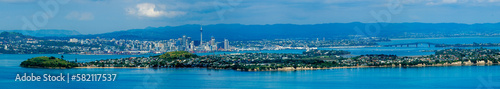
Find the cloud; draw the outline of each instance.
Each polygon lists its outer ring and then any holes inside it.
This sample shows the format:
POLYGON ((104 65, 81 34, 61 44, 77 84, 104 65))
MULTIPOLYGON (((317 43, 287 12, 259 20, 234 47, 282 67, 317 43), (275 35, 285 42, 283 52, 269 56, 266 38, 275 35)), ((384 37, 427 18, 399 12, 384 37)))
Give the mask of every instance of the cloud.
POLYGON ((179 11, 169 11, 165 10, 167 6, 163 5, 157 5, 150 3, 139 3, 141 4, 137 4, 135 8, 128 8, 126 9, 128 13, 128 14, 140 16, 151 17, 166 17, 170 18, 178 16, 185 15, 186 13, 187 12, 179 11))
POLYGON ((92 20, 94 19, 94 15, 92 13, 88 12, 80 12, 74 11, 72 12, 65 16, 67 17, 64 18, 68 19, 73 20, 92 20))
POLYGON ((463 5, 477 6, 492 5, 496 5, 496 3, 500 2, 500 0, 402 0, 401 2, 404 4, 417 4, 434 5, 448 5, 452 4, 463 5))
POLYGON ((456 0, 441 0, 443 1, 431 2, 426 3, 426 5, 436 5, 447 4, 451 4, 458 3, 458 1, 456 0))
POLYGON ((24 3, 33 2, 36 0, 0 0, 0 2, 13 3, 24 3))
POLYGON ((444 0, 441 2, 446 3, 457 3, 457 0, 444 0))

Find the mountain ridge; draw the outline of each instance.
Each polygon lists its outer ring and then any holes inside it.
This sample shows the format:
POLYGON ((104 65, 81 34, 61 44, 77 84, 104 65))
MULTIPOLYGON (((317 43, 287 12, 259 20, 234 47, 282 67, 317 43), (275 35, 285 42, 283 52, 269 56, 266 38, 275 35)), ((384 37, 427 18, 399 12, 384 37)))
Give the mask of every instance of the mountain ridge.
POLYGON ((40 30, 0 30, 0 32, 15 32, 20 33, 26 35, 37 37, 62 37, 78 35, 83 35, 77 31, 73 30, 54 29, 42 29, 40 30))
MULTIPOLYGON (((328 38, 350 38, 354 35, 362 35, 370 37, 398 37, 403 36, 408 33, 437 34, 450 34, 473 33, 499 33, 500 23, 467 24, 457 23, 366 23, 355 22, 351 23, 334 23, 312 24, 288 24, 254 25, 232 24, 221 24, 203 25, 203 35, 204 40, 208 40, 212 35, 218 40, 225 38, 231 40, 249 40, 272 39, 285 39, 290 38, 297 39, 328 38), (366 26, 373 26, 373 24, 384 24, 380 28, 380 30, 375 29, 375 27, 369 27, 369 30, 365 30, 366 26), (355 27, 361 28, 355 31, 355 27)), ((185 35, 192 38, 194 40, 199 40, 200 36, 200 29, 201 25, 191 24, 186 24, 188 25, 156 27, 149 27, 142 29, 132 29, 98 34, 69 36, 65 38, 93 38, 97 37, 104 38, 127 39, 158 40, 163 40, 179 38, 185 35)))

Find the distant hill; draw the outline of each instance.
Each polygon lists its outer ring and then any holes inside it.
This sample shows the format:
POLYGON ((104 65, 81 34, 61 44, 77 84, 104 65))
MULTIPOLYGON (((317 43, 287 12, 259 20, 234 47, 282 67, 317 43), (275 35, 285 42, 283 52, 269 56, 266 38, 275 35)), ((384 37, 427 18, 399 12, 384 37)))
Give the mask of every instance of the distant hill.
POLYGON ((38 37, 62 37, 78 35, 83 35, 78 32, 73 30, 66 30, 50 29, 43 29, 41 30, 0 30, 0 32, 5 32, 3 31, 10 32, 15 32, 20 33, 26 35, 38 37))
POLYGON ((25 61, 21 62, 20 66, 22 67, 33 68, 71 68, 79 66, 75 62, 71 62, 58 58, 56 58, 52 56, 51 57, 41 56, 42 57, 37 57, 31 58, 25 61))
POLYGON ((27 38, 37 39, 35 37, 23 35, 23 34, 15 32, 1 32, 0 35, 0 41, 4 41, 17 40, 21 40, 27 38))
POLYGON ((0 35, 0 37, 14 38, 15 37, 28 37, 30 36, 26 36, 20 33, 14 32, 1 32, 0 35))
MULTIPOLYGON (((232 40, 244 40, 267 39, 294 38, 294 39, 311 38, 348 38, 353 35, 361 35, 383 37, 396 37, 405 35, 405 33, 443 34, 455 34, 476 32, 487 33, 496 33, 500 32, 500 23, 476 24, 441 23, 382 23, 386 26, 382 26, 380 30, 376 31, 374 27, 371 27, 369 31, 365 30, 365 26, 373 26, 372 23, 328 23, 324 24, 315 24, 307 25, 285 24, 261 25, 224 24, 206 25, 203 26, 203 35, 204 40, 208 40, 212 35, 218 40, 225 38, 232 40), (354 30, 354 26, 360 28, 358 31, 354 30), (368 34, 370 31, 377 34, 368 34)), ((86 35, 70 36, 76 38, 93 38, 97 37, 104 38, 129 39, 163 40, 182 37, 183 34, 195 40, 199 40, 200 25, 182 25, 180 26, 150 27, 143 29, 134 29, 123 31, 119 31, 107 33, 90 35, 86 35)))

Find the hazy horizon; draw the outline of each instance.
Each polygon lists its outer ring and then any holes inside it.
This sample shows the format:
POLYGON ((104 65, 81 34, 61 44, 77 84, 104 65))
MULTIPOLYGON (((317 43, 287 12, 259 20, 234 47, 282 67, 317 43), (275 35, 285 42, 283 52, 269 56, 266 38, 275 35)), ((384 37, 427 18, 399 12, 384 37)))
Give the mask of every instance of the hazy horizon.
POLYGON ((74 30, 84 34, 96 34, 133 29, 143 29, 149 27, 177 26, 189 24, 201 24, 205 25, 222 24, 267 25, 265 24, 312 24, 335 23, 350 23, 354 22, 369 23, 376 23, 380 22, 389 23, 459 23, 466 24, 489 23, 498 23, 500 12, 496 12, 496 8, 500 7, 500 0, 317 0, 313 1, 307 0, 279 0, 275 1, 223 0, 210 0, 206 1, 192 0, 149 0, 145 1, 129 0, 50 0, 43 1, 31 0, 0 0, 0 8, 17 8, 15 9, 4 9, 0 10, 0 30, 28 30, 53 29, 74 30))

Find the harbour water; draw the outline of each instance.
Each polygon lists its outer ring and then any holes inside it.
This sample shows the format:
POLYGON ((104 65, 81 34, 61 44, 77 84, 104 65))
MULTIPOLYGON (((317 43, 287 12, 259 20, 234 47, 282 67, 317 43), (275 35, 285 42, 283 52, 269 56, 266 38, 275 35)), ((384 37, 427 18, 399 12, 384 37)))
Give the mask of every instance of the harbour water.
MULTIPOLYGON (((324 48, 319 48, 317 49, 326 50, 345 50, 351 52, 351 55, 346 55, 349 56, 353 56, 369 54, 386 54, 402 56, 415 56, 430 55, 435 53, 433 52, 428 52, 428 50, 439 50, 452 48, 454 47, 435 47, 431 45, 431 47, 430 47, 426 44, 419 44, 418 48, 414 46, 406 47, 351 47, 346 47, 324 48)), ((485 43, 500 43, 500 37, 461 37, 459 38, 431 38, 409 39, 393 39, 392 38, 390 42, 378 42, 379 45, 404 44, 404 43, 427 42, 439 44, 462 44, 485 43)), ((230 52, 226 52, 204 53, 200 53, 197 55, 207 55, 220 54, 243 53, 255 53, 259 52, 266 53, 301 53, 307 50, 274 50, 272 51, 252 51, 230 52)), ((479 48, 481 47, 459 47, 457 48, 470 49, 479 48)), ((483 47, 485 48, 496 49, 500 49, 500 47, 483 47)))
MULTIPOLYGON (((64 88, 79 89, 101 89, 118 88, 129 89, 178 88, 337 88, 346 89, 369 88, 376 89, 425 88, 460 88, 493 89, 500 88, 500 66, 467 66, 404 68, 399 67, 389 68, 363 68, 341 69, 316 70, 296 71, 272 71, 246 72, 230 70, 214 70, 202 68, 127 68, 105 69, 96 68, 94 69, 79 68, 67 69, 53 69, 25 68, 19 67, 19 64, 26 59, 39 56, 51 56, 60 57, 60 54, 0 54, 0 86, 3 89, 60 89, 64 88), (23 82, 15 81, 16 74, 33 73, 36 75, 68 73, 73 74, 117 74, 116 80, 111 82, 43 82, 23 82)), ((323 48, 331 50, 346 50, 352 52, 352 55, 373 54, 394 54, 400 56, 430 55, 433 52, 423 52, 420 50, 437 50, 446 48, 422 47, 364 47, 360 48, 323 48)), ((71 60, 77 59, 80 62, 85 62, 103 59, 121 58, 130 57, 147 57, 152 55, 64 55, 64 59, 71 60)), ((305 50, 281 50, 277 51, 260 51, 258 52, 281 53, 300 53, 305 50)), ((197 55, 227 54, 231 52, 219 52, 217 53, 206 53, 197 55)), ((451 40, 448 38, 440 38, 443 40, 451 40)), ((471 40, 469 37, 462 40, 471 40)), ((407 43, 412 41, 403 41, 407 43)), ((499 47, 490 47, 497 49, 499 47)), ((420 42, 421 40, 415 40, 420 42)))
POLYGON ((210 70, 202 68, 172 68, 168 69, 164 68, 156 69, 151 68, 133 69, 40 69, 11 67, 7 68, 3 67, 0 76, 0 86, 4 89, 61 89, 65 88, 76 89, 107 89, 111 88, 130 89, 151 89, 156 88, 160 89, 171 88, 177 89, 182 88, 278 88, 282 89, 287 88, 331 88, 352 89, 359 88, 386 89, 390 88, 394 89, 409 88, 422 89, 437 88, 492 89, 500 88, 500 66, 455 66, 453 67, 433 67, 411 68, 366 68, 344 69, 316 70, 301 71, 245 72, 230 70, 210 70), (32 72, 36 74, 50 74, 69 73, 73 74, 80 73, 113 73, 118 75, 115 81, 109 82, 24 82, 14 81, 16 73, 32 72))
POLYGON ((391 41, 389 42, 379 42, 378 44, 382 45, 393 44, 407 43, 420 42, 427 42, 441 44, 471 44, 475 42, 476 43, 500 43, 500 37, 456 37, 454 38, 425 38, 407 39, 391 39, 391 41))
MULTIPOLYGON (((430 55, 435 53, 433 52, 425 52, 428 50, 439 50, 452 48, 454 47, 434 47, 432 44, 430 47, 426 44, 419 44, 418 47, 414 46, 405 47, 370 47, 348 48, 324 48, 322 49, 329 50, 343 50, 350 51, 353 56, 357 55, 372 54, 388 54, 400 56, 413 56, 430 55)), ((402 44, 407 43, 424 42, 428 42, 438 44, 463 44, 484 43, 500 43, 500 37, 460 37, 458 38, 431 38, 409 39, 393 39, 392 38, 390 42, 378 42, 379 45, 385 45, 402 44)), ((481 48, 479 47, 457 47, 460 48, 464 49, 468 49, 481 48)), ((485 48, 496 49, 500 49, 500 47, 483 47, 485 48)))

